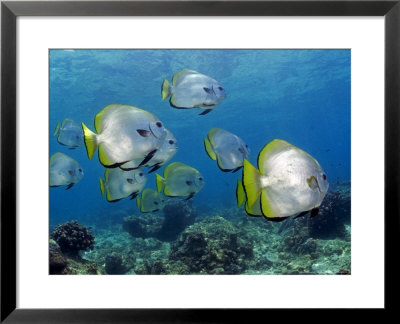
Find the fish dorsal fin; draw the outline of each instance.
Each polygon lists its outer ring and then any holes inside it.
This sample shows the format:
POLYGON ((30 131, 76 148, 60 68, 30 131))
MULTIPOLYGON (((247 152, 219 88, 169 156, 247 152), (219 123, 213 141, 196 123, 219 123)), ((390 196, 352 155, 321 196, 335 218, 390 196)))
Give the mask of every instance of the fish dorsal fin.
POLYGON ((245 193, 241 179, 238 179, 237 181, 236 194, 237 202, 237 206, 239 207, 245 202, 246 198, 245 193))
POLYGON ((175 86, 183 76, 188 75, 186 74, 199 73, 193 70, 192 70, 185 69, 177 73, 173 76, 172 81, 173 86, 175 86))
POLYGON ((61 128, 63 128, 67 126, 69 124, 73 124, 71 125, 75 124, 73 120, 69 118, 65 118, 62 123, 61 128))
POLYGON ((208 138, 210 142, 214 147, 215 145, 214 137, 223 130, 219 129, 221 128, 212 128, 208 133, 208 138))
POLYGON ((96 114, 95 119, 95 129, 97 133, 101 133, 102 129, 102 121, 105 117, 110 111, 118 109, 119 110, 128 109, 134 109, 148 114, 150 113, 144 110, 133 106, 118 104, 110 104, 102 109, 99 113, 96 114))
POLYGON ((186 167, 190 168, 188 166, 180 162, 174 162, 170 164, 164 169, 164 178, 167 179, 170 173, 174 170, 179 167, 186 167))
POLYGON ((264 164, 264 163, 268 158, 276 153, 280 152, 286 148, 289 148, 294 146, 292 145, 286 141, 278 139, 274 139, 274 140, 268 143, 260 152, 258 156, 258 167, 261 172, 262 172, 264 164))
POLYGON ((204 146, 207 153, 212 160, 216 160, 216 155, 212 147, 212 145, 208 139, 206 138, 204 138, 204 146))

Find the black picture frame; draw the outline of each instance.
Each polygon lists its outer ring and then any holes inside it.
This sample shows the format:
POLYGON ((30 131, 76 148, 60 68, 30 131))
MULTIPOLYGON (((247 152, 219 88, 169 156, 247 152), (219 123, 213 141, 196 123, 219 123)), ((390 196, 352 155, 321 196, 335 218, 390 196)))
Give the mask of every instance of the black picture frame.
MULTIPOLYGON (((16 164, 16 43, 17 39, 16 20, 18 16, 384 16, 385 22, 385 187, 385 311, 396 310, 399 281, 396 263, 398 257, 399 245, 398 241, 400 224, 399 217, 400 196, 398 186, 400 180, 399 167, 400 144, 399 139, 400 113, 400 0, 390 1, 275 1, 267 0, 263 1, 94 1, 1 1, 1 270, 1 322, 8 323, 135 323, 154 322, 167 323, 230 322, 239 320, 238 315, 246 315, 248 321, 253 322, 267 310, 239 310, 217 309, 211 310, 177 309, 16 309, 17 294, 16 289, 16 164)), ((371 257, 371 268, 366 271, 373 271, 373 260, 371 257)))

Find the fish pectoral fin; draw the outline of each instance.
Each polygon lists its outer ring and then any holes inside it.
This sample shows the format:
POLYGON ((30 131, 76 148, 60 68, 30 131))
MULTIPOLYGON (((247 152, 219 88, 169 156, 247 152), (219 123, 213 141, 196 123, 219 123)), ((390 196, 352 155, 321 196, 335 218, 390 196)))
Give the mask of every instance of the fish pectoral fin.
POLYGON ((152 151, 147 154, 144 159, 139 165, 138 167, 139 167, 146 164, 148 162, 149 162, 154 155, 157 151, 157 149, 156 149, 152 151))
POLYGON ((147 130, 142 129, 138 129, 136 130, 139 135, 143 137, 149 137, 151 134, 151 132, 147 130))
POLYGON ((318 215, 319 211, 319 207, 315 207, 317 208, 313 208, 310 213, 310 217, 312 218, 318 215))
POLYGON ((69 184, 66 188, 66 190, 68 190, 74 186, 74 183, 69 184))
POLYGON ((184 200, 186 201, 192 199, 190 198, 194 198, 192 197, 196 194, 194 192, 190 193, 190 195, 185 199, 184 200))
POLYGON ((211 109, 207 109, 205 110, 201 113, 198 115, 205 115, 209 113, 209 112, 213 110, 211 109))

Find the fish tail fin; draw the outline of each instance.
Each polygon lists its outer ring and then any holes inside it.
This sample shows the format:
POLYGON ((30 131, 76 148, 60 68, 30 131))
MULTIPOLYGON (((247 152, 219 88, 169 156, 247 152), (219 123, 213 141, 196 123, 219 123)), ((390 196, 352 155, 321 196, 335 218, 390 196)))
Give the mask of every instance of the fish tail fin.
POLYGON ((156 174, 156 179, 157 191, 160 192, 162 191, 165 186, 165 179, 158 174, 156 174))
POLYGON ((171 87, 168 81, 169 80, 164 79, 163 83, 162 84, 161 90, 162 100, 164 100, 168 98, 171 94, 171 87))
POLYGON ((97 140, 97 135, 88 128, 86 126, 82 121, 82 127, 84 134, 84 141, 87 152, 88 158, 91 159, 92 159, 93 155, 94 154, 96 150, 98 145, 97 140))
POLYGON ((262 190, 259 179, 261 175, 259 171, 246 159, 244 159, 243 172, 243 183, 245 194, 246 192, 248 206, 251 208, 254 204, 260 195, 262 190))
POLYGON ((58 122, 54 132, 53 135, 54 136, 55 136, 59 133, 60 129, 60 123, 58 122))
POLYGON ((104 184, 104 180, 103 182, 102 178, 99 178, 100 185, 100 189, 102 197, 104 197, 105 188, 104 184))
POLYGON ((237 206, 239 207, 244 203, 246 199, 245 192, 243 186, 242 180, 238 178, 236 190, 237 206))
POLYGON ((136 199, 136 204, 139 209, 141 206, 141 199, 142 198, 138 197, 136 199))
POLYGON ((212 160, 216 160, 216 155, 212 148, 212 146, 210 142, 207 138, 204 138, 204 146, 207 153, 212 160))

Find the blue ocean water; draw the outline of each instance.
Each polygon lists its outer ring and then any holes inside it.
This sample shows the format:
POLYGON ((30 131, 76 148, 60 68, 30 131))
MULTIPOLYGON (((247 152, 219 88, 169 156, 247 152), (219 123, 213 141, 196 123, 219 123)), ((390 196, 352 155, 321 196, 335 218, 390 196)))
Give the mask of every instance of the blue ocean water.
MULTIPOLYGON (((116 203, 108 203, 100 194, 99 177, 103 177, 105 168, 98 161, 97 152, 92 160, 88 159, 84 145, 73 150, 59 144, 53 134, 57 123, 68 117, 79 123, 83 122, 94 131, 94 117, 105 106, 116 103, 135 106, 147 110, 156 115, 175 136, 180 149, 170 162, 179 161, 195 167, 204 175, 205 187, 193 198, 193 204, 201 210, 228 208, 236 205, 235 187, 241 171, 233 174, 221 172, 214 161, 209 158, 204 150, 203 139, 211 128, 216 127, 225 129, 241 137, 250 147, 250 162, 256 165, 257 155, 264 145, 276 138, 284 139, 311 154, 323 167, 331 186, 338 182, 350 181, 351 99, 351 50, 86 50, 63 50, 55 49, 49 51, 50 79, 50 103, 49 156, 57 152, 63 152, 78 161, 84 170, 84 178, 69 190, 64 187, 50 188, 50 226, 73 220, 96 224, 97 219, 126 216, 138 212, 135 200, 124 199, 116 203), (164 78, 171 80, 173 75, 183 69, 191 69, 212 77, 224 86, 228 97, 208 115, 199 116, 200 109, 175 109, 170 106, 168 100, 162 101, 160 90, 164 78)), ((147 188, 155 188, 155 172, 147 176, 147 188)), ((162 174, 163 168, 156 172, 162 174)))

